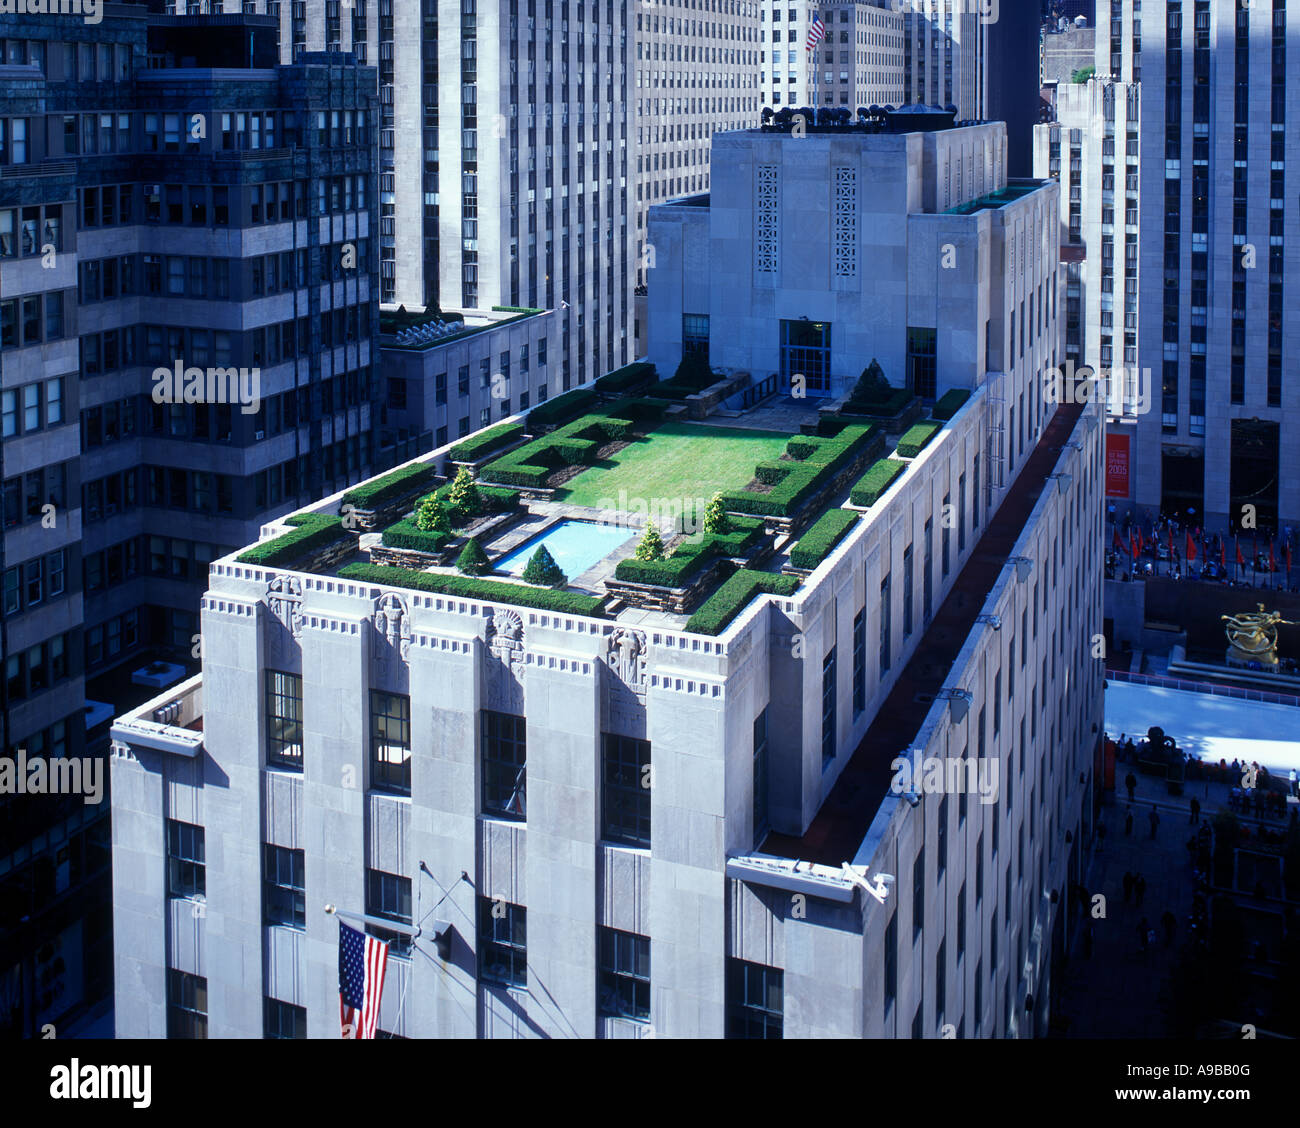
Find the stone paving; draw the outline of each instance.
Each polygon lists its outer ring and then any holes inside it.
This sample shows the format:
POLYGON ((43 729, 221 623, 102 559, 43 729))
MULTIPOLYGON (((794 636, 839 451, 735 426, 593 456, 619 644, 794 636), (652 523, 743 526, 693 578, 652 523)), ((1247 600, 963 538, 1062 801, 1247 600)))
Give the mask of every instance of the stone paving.
MULTIPOLYGON (((1229 808, 1227 783, 1189 782, 1182 797, 1169 796, 1165 780, 1138 774, 1134 802, 1130 807, 1125 779, 1132 765, 1117 761, 1114 792, 1106 794, 1100 818, 1106 832, 1099 845, 1097 835, 1085 867, 1085 885, 1090 896, 1101 892, 1106 898, 1106 918, 1093 920, 1092 951, 1087 955, 1086 916, 1070 938, 1070 959, 1054 988, 1053 1033, 1067 1037, 1158 1038, 1166 1036, 1167 1024, 1162 996, 1186 933, 1194 886, 1187 840, 1195 831, 1189 808, 1193 796, 1200 802, 1202 822, 1229 808), (1126 871, 1142 874, 1147 884, 1142 904, 1125 903, 1122 878, 1126 871), (1137 925, 1144 916, 1157 936, 1149 951, 1142 952, 1137 925), (1167 947, 1161 917, 1167 908, 1178 919, 1173 944, 1167 947), (1148 816, 1154 802, 1160 821, 1153 840, 1148 816), (1132 833, 1125 834, 1126 814, 1133 812, 1132 833)), ((1262 824, 1274 828, 1285 825, 1274 817, 1262 824)))

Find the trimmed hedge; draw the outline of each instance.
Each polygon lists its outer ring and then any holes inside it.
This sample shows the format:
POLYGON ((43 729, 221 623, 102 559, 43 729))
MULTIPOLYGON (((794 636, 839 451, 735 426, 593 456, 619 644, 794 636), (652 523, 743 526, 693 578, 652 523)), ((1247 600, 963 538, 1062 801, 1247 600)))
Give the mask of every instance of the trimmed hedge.
POLYGON ((933 419, 943 422, 949 421, 969 399, 972 393, 968 390, 962 389, 952 389, 938 400, 932 413, 933 419))
MULTIPOLYGON (((499 487, 486 486, 476 481, 475 485, 480 499, 488 511, 495 513, 511 511, 518 506, 520 496, 517 490, 499 487)), ((453 482, 447 482, 436 490, 432 496, 439 501, 449 503, 453 482)))
POLYGON ((792 595, 799 587, 801 582, 798 577, 741 569, 723 584, 690 618, 685 629, 689 633, 717 635, 761 592, 787 596, 792 595))
POLYGON ((724 534, 705 534, 698 540, 685 541, 676 548, 671 556, 657 561, 641 561, 632 556, 620 561, 615 570, 615 578, 626 582, 652 584, 675 588, 685 586, 685 582, 718 557, 733 557, 742 555, 762 537, 764 526, 762 521, 750 518, 731 518, 731 531, 724 534))
POLYGON ((723 504, 728 511, 759 515, 788 516, 857 456, 876 436, 876 427, 865 423, 848 425, 834 437, 798 436, 791 439, 786 449, 793 455, 796 450, 806 456, 802 460, 786 462, 765 462, 756 467, 756 476, 762 481, 775 480, 773 487, 767 494, 745 491, 724 493, 723 504))
POLYGON ((942 424, 931 420, 926 420, 913 426, 900 438, 896 451, 897 456, 905 458, 915 458, 942 428, 942 424))
POLYGON ((553 470, 572 465, 589 465, 595 461, 598 449, 609 441, 631 438, 634 424, 631 420, 606 414, 588 414, 489 463, 483 470, 483 476, 489 480, 541 489, 553 470))
POLYGON ((417 488, 436 475, 436 467, 432 464, 415 464, 400 468, 371 481, 348 490, 341 499, 341 505, 351 505, 357 509, 370 510, 385 502, 417 488))
POLYGON ((571 391, 537 406, 531 410, 527 418, 532 423, 547 425, 558 425, 569 421, 584 413, 596 403, 597 395, 596 390, 588 388, 571 391))
POLYGON ((864 415, 889 418, 897 415, 905 409, 914 397, 912 392, 905 388, 895 389, 888 398, 877 400, 849 400, 842 409, 843 413, 853 415, 864 415))
POLYGON ((439 533, 420 530, 411 519, 402 519, 385 529, 382 535, 382 544, 390 548, 433 553, 437 553, 444 549, 453 539, 449 533, 439 533))
POLYGON ((907 464, 892 458, 884 458, 875 463, 853 487, 850 496, 851 503, 858 506, 869 507, 875 504, 879 499, 906 468, 907 464))
POLYGON ((594 387, 597 392, 603 394, 616 394, 654 378, 656 374, 656 366, 647 362, 634 362, 605 375, 595 381, 594 387))
POLYGON ((357 562, 345 567, 338 572, 340 578, 366 583, 399 587, 462 598, 475 599, 570 614, 599 616, 605 602, 605 597, 594 597, 572 592, 524 586, 490 580, 417 571, 399 567, 375 565, 357 562))
POLYGON ((663 420, 667 408, 671 406, 670 401, 649 396, 619 401, 606 408, 606 415, 638 421, 658 422, 663 420))
POLYGON ((319 514, 303 514, 288 518, 287 522, 295 527, 292 531, 251 547, 237 557, 238 562, 268 566, 279 566, 291 563, 310 552, 333 544, 351 535, 339 517, 319 514))
POLYGON ((473 462, 494 451, 515 441, 525 434, 523 423, 508 423, 496 426, 456 444, 449 451, 450 458, 455 461, 473 462))
POLYGON ((827 512, 809 529, 791 551, 790 562, 794 567, 809 570, 815 569, 844 538, 856 523, 859 515, 849 510, 835 509, 827 512))

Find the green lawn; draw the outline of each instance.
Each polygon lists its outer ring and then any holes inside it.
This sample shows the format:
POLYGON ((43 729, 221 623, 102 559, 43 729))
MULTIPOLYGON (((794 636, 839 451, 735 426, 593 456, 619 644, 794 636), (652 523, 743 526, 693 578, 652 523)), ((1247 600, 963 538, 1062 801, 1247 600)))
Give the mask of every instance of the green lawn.
POLYGON ((578 505, 616 509, 669 509, 674 503, 693 506, 696 498, 707 502, 716 491, 742 489, 753 477, 756 463, 781 457, 791 436, 780 433, 667 422, 613 456, 585 470, 554 496, 556 500, 578 505))

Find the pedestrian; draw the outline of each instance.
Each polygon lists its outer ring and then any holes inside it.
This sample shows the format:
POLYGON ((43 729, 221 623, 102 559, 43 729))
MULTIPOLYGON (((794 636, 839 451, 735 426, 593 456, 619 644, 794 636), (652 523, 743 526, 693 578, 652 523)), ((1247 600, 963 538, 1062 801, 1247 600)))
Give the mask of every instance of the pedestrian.
POLYGON ((1165 946, 1170 948, 1173 944, 1177 922, 1175 916, 1170 910, 1166 909, 1162 916, 1162 922, 1165 932, 1165 946))
POLYGON ((1151 830, 1150 837, 1155 840, 1160 819, 1153 802, 1149 816, 1149 821, 1151 830))
POLYGON ((1134 882, 1134 876, 1131 871, 1126 871, 1123 876, 1122 882, 1124 903, 1128 903, 1133 892, 1134 882))
POLYGON ((1130 804, 1134 801, 1137 779, 1133 772, 1130 771, 1126 776, 1125 783, 1128 793, 1130 804))
POLYGON ((1144 915, 1140 920, 1137 926, 1137 930, 1141 949, 1145 953, 1148 949, 1148 942, 1149 924, 1147 919, 1144 915))
POLYGON ((1289 775, 1290 791, 1293 796, 1300 796, 1300 779, 1297 774, 1297 769, 1291 768, 1289 775))
POLYGON ((1140 873, 1135 876, 1133 888, 1135 897, 1135 904, 1140 907, 1144 899, 1146 884, 1144 877, 1140 873))
POLYGON ((1131 835, 1133 824, 1133 814, 1131 810, 1126 813, 1125 826, 1125 835, 1131 835))
POLYGON ((1190 821, 1194 824, 1199 824, 1200 816, 1200 805, 1199 801, 1196 797, 1192 797, 1190 803, 1190 821))

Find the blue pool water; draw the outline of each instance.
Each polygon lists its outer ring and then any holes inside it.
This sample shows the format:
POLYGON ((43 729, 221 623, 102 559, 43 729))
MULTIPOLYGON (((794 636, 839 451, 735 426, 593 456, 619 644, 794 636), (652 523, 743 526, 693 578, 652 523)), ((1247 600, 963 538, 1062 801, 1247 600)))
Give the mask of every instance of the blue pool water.
POLYGON ((571 580, 592 567, 602 559, 635 536, 634 530, 582 521, 565 520, 526 542, 495 562, 496 571, 520 577, 539 545, 544 544, 561 570, 571 580))

